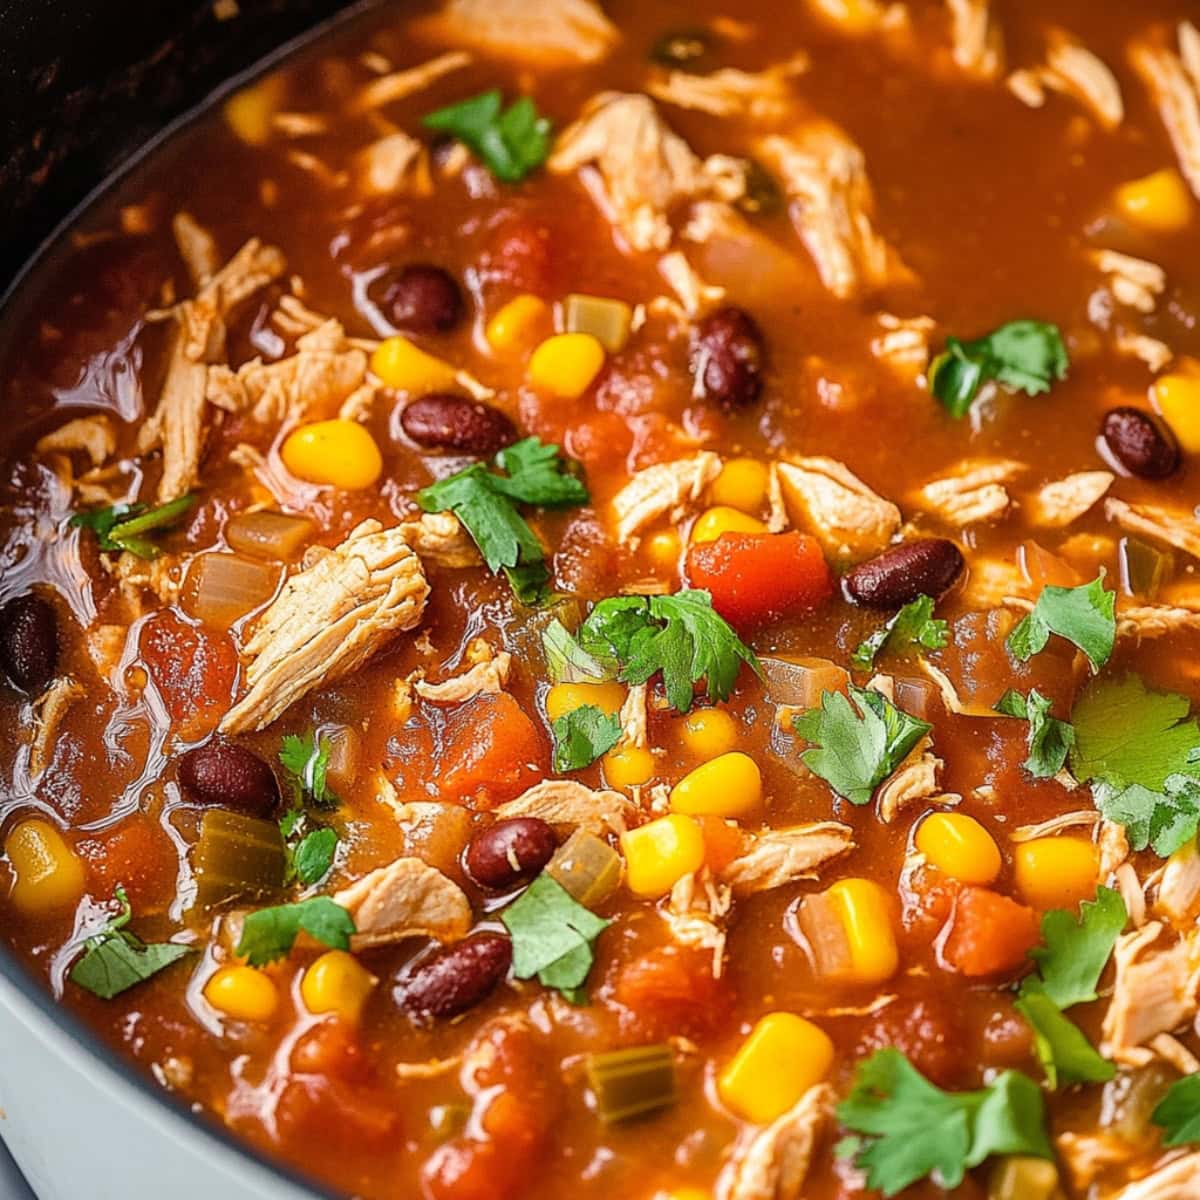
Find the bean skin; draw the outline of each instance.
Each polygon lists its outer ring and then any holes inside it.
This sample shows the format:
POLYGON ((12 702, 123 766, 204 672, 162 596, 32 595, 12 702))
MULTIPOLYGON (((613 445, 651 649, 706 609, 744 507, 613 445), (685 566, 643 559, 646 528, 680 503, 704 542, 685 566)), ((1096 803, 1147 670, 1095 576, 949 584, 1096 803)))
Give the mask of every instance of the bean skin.
POLYGON ((457 282, 446 270, 429 264, 415 264, 403 268, 397 275, 386 274, 373 290, 379 295, 379 305, 387 318, 397 329, 422 333, 445 332, 455 327, 462 319, 464 307, 461 291, 457 282))
POLYGON ((512 959, 512 945, 509 937, 493 932, 481 932, 435 952, 420 963, 396 988, 395 997, 398 1004, 412 1015, 420 1017, 448 1018, 466 1011, 484 999, 507 973, 512 959))
POLYGON ((558 842, 552 828, 544 821, 536 818, 516 818, 500 821, 475 835, 468 844, 464 856, 464 864, 468 874, 480 886, 496 890, 504 890, 530 878, 543 868, 555 851, 558 842))
POLYGON ((709 400, 728 412, 751 406, 761 395, 764 352, 763 339, 756 322, 743 310, 730 305, 712 312, 699 323, 694 333, 691 361, 694 383, 693 393, 697 398, 709 400))
POLYGON ((1180 451, 1174 436, 1167 426, 1155 415, 1134 407, 1122 406, 1108 411, 1103 419, 1101 435, 1110 452, 1117 462, 1131 474, 1143 479, 1161 479, 1170 475, 1179 467, 1180 451))
POLYGON ((218 738, 183 754, 178 762, 178 781, 191 800, 206 806, 221 806, 259 817, 269 817, 277 807, 279 798, 278 784, 270 765, 251 751, 235 743, 218 738))
POLYGON ((963 557, 957 545, 950 540, 930 538, 901 543, 856 566, 843 577, 843 589, 848 599, 855 603, 875 608, 896 609, 924 594, 937 599, 950 589, 960 576, 964 567, 963 557))
POLYGON ((16 686, 31 694, 41 692, 55 675, 59 652, 57 619, 53 606, 41 596, 30 593, 11 600, 0 609, 0 668, 16 686))
POLYGON ((407 405, 400 414, 400 424, 405 434, 419 446, 425 449, 483 456, 489 456, 516 441, 517 432, 513 422, 499 410, 464 397, 442 393, 435 393, 418 398, 407 405))

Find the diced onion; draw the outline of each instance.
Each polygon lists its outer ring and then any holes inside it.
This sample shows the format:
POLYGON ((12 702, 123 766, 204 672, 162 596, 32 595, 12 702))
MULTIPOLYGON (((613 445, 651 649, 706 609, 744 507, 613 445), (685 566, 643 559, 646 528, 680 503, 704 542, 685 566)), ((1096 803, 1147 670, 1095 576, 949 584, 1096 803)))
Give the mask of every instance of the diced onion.
POLYGON ((810 949, 816 974, 824 978, 839 979, 846 977, 851 965, 851 953, 842 922, 834 902, 826 892, 806 895, 798 911, 799 924, 810 949))
POLYGON ((254 561, 235 554, 213 552, 196 556, 188 570, 183 593, 184 610, 204 623, 218 629, 227 629, 233 624, 271 599, 279 585, 280 571, 278 566, 254 561))
POLYGON ((632 309, 627 303, 618 300, 581 294, 569 294, 564 301, 564 324, 567 332, 592 334, 609 353, 618 353, 625 345, 629 336, 632 319, 632 309))
POLYGON ((768 699, 776 705, 786 705, 805 710, 819 706, 823 693, 834 691, 846 692, 850 676, 842 667, 827 659, 812 657, 799 658, 794 660, 775 657, 761 657, 760 661, 768 699))
POLYGON ((224 533, 229 546, 235 551, 259 558, 283 561, 293 561, 315 533, 314 523, 306 518, 270 511, 257 511, 237 514, 226 523, 224 533))
POLYGON ((544 870, 584 907, 593 908, 612 895, 620 884, 621 874, 621 857, 605 841, 582 829, 578 829, 558 848, 544 870))

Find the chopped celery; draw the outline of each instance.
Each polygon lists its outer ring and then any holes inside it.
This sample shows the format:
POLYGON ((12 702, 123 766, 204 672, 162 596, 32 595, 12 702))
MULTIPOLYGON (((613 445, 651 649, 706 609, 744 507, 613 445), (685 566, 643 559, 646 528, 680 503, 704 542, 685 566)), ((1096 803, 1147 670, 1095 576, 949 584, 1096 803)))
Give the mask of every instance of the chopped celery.
POLYGON ((1015 1156, 1002 1159, 991 1173, 987 1191, 988 1200, 1062 1200, 1063 1194, 1059 1186, 1059 1177, 1056 1165, 1052 1162, 1037 1158, 1015 1156))
POLYGON ((283 892, 287 871, 287 856, 283 838, 276 823, 221 809, 211 809, 204 814, 193 860, 197 886, 197 906, 208 909, 234 900, 261 902, 275 899, 283 892))
POLYGON ((593 910, 616 891, 621 879, 621 856, 602 839, 583 829, 578 829, 557 849, 544 870, 578 903, 593 910))
POLYGON ((1149 600, 1155 599, 1170 568, 1170 557, 1152 546, 1133 538, 1126 537, 1121 539, 1119 550, 1119 565, 1122 590, 1130 595, 1149 600))
POLYGON ((672 1105, 678 1097, 673 1049, 665 1043, 591 1054, 587 1057, 586 1072, 589 1084, 595 1096, 598 1114, 606 1122, 622 1121, 672 1105))
POLYGON ((616 353, 623 349, 629 337, 633 315, 630 305, 619 300, 582 294, 569 294, 564 301, 564 324, 567 332, 587 333, 597 338, 608 352, 616 353))

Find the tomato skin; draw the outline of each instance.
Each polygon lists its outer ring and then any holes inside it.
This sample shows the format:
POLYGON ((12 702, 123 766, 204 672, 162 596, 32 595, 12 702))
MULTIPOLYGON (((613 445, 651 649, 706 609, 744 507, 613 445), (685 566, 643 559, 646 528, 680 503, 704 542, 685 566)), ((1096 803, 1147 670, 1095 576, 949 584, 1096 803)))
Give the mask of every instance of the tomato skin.
POLYGON ((488 808, 513 798, 542 778, 548 772, 548 758, 542 735, 516 699, 505 692, 491 695, 482 695, 454 710, 447 718, 442 750, 441 786, 446 796, 461 800, 471 799, 488 808))
POLYGON ((950 968, 968 977, 988 976, 1018 969, 1025 963, 1029 951, 1039 942, 1040 922, 1036 911, 988 888, 965 886, 958 893, 942 947, 942 956, 950 968))
POLYGON ((833 579, 816 539, 794 531, 785 533, 725 533, 713 541, 690 546, 686 562, 689 585, 710 591, 716 611, 734 626, 753 626, 792 611, 816 608, 833 594, 833 579))
POLYGON ((90 886, 97 897, 113 896, 118 885, 124 887, 131 904, 140 915, 165 908, 174 894, 178 864, 173 845, 162 828, 142 812, 131 815, 112 831, 82 840, 75 848, 88 864, 90 886))
POLYGON ((141 627, 139 642, 140 657, 178 733, 190 740, 200 737, 214 729, 229 703, 237 672, 237 655, 229 637, 186 622, 168 609, 151 615, 141 627))
POLYGON ((612 987, 611 999, 631 1013, 639 1037, 651 1040, 684 1030, 695 1036, 703 1036, 720 1025, 728 1015, 730 998, 723 986, 712 974, 712 953, 683 947, 663 946, 654 948, 620 966, 612 987))

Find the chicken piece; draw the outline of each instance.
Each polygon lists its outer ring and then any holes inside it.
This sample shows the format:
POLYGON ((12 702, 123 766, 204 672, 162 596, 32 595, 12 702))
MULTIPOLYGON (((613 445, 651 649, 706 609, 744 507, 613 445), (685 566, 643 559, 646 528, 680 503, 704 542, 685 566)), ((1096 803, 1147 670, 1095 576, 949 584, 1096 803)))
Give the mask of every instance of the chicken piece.
POLYGON ((465 68, 473 61, 471 55, 460 50, 446 53, 412 68, 387 73, 373 80, 357 91, 347 107, 351 115, 359 115, 406 98, 428 87, 433 83, 447 75, 465 68))
POLYGON ((180 255, 188 269, 193 285, 197 289, 202 288, 216 273, 220 265, 219 253, 215 238, 188 212, 180 211, 172 218, 172 230, 180 255))
POLYGON ((351 949, 355 951, 401 941, 414 936, 431 937, 443 942, 455 941, 466 935, 472 923, 472 906, 460 887, 441 872, 416 857, 404 857, 372 872, 333 896, 333 900, 352 915, 357 931, 351 938, 351 949))
POLYGON ((791 80, 806 72, 810 65, 809 55, 802 52, 758 72, 748 72, 733 68, 725 68, 703 75, 674 69, 648 83, 647 92, 660 101, 722 118, 740 116, 759 123, 777 122, 785 116, 792 103, 791 80))
POLYGON ((222 720, 221 729, 228 734, 266 727, 300 697, 355 670, 400 632, 414 628, 421 620, 429 590, 420 560, 397 527, 386 530, 375 520, 362 522, 340 545, 289 579, 276 600, 261 614, 245 647, 247 691, 222 720))
POLYGON ((853 849, 855 845, 850 827, 836 822, 820 822, 781 829, 769 829, 753 836, 750 846, 724 867, 720 874, 721 881, 732 887, 735 897, 772 889, 801 879, 812 878, 817 867, 853 849))
POLYGON ((74 703, 86 695, 86 689, 71 676, 60 676, 52 681, 45 692, 32 705, 33 733, 29 757, 29 773, 34 778, 40 776, 49 766, 53 760, 60 725, 67 712, 74 703))
POLYGON ((126 550, 115 555, 101 554, 101 563, 105 570, 117 580, 123 598, 133 613, 140 615, 142 608, 142 591, 151 592, 165 607, 177 603, 182 586, 182 562, 178 556, 163 554, 152 560, 146 560, 126 550))
POLYGON ((719 304, 727 294, 723 287, 709 284, 702 278, 681 251, 673 250, 662 256, 658 264, 659 273, 675 293, 686 317, 695 318, 719 304))
POLYGON ((85 633, 85 644, 88 655, 100 679, 114 688, 118 687, 117 670, 124 657, 129 627, 121 623, 92 624, 85 633))
POLYGON ((1085 514, 1102 498, 1114 482, 1115 476, 1109 471, 1098 470, 1075 473, 1043 485, 1029 503, 1030 518, 1033 523, 1052 528, 1062 528, 1085 514))
POLYGON ((1200 853, 1196 841, 1192 840, 1169 858, 1164 866, 1159 880, 1155 902, 1155 909, 1162 912, 1176 926, 1182 927, 1194 917, 1200 901, 1200 853))
POLYGON ((554 825, 569 825, 602 835, 610 832, 620 834, 626 831, 628 818, 636 812, 636 806, 620 792, 608 790, 593 790, 574 780, 550 779, 536 784, 514 799, 499 806, 495 811, 495 818, 536 817, 554 825))
POLYGON ((1040 67, 1015 71, 1007 80, 1008 88, 1029 107, 1040 108, 1045 102, 1045 89, 1049 89, 1074 98, 1090 110, 1100 125, 1109 130, 1117 128, 1124 120, 1124 105, 1119 83, 1106 63, 1069 35, 1059 29, 1050 33, 1046 64, 1040 67))
POLYGON ((999 77, 1004 67, 1004 46, 1002 34, 990 11, 989 0, 946 0, 951 15, 952 56, 955 64, 964 72, 981 80, 993 80, 999 77))
POLYGON ((1200 199, 1200 30, 1189 20, 1178 25, 1178 55, 1165 46, 1140 43, 1134 45, 1130 53, 1131 61, 1150 91, 1173 145, 1182 172, 1196 196, 1200 199))
POLYGON ((1158 339, 1119 328, 1114 335, 1114 347, 1118 352, 1138 359, 1145 364, 1152 373, 1157 374, 1166 368, 1174 359, 1174 351, 1165 343, 1158 339))
POLYGON ((38 454, 81 452, 86 455, 94 467, 100 467, 116 450, 116 436, 112 420, 102 413, 70 420, 39 439, 35 447, 38 454))
POLYGON ((915 382, 927 369, 930 358, 929 336, 937 324, 928 315, 904 319, 885 312, 877 315, 877 320, 883 332, 871 340, 870 350, 873 355, 885 362, 900 375, 915 382))
POLYGON ((1117 612, 1117 635, 1122 638, 1153 639, 1186 630, 1200 630, 1200 610, 1164 605, 1147 605, 1125 608, 1117 612))
POLYGON ((712 952, 712 975, 719 979, 723 973, 726 934, 723 923, 728 916, 732 906, 732 892, 728 886, 714 882, 705 868, 699 875, 693 872, 681 877, 673 887, 660 914, 668 926, 673 940, 681 946, 712 952))
POLYGON ((646 748, 648 741, 648 684, 631 685, 619 714, 622 732, 619 745, 623 747, 646 748))
POLYGON ((843 464, 828 457, 804 457, 776 463, 774 467, 783 500, 791 519, 811 532, 829 554, 839 558, 859 558, 884 549, 902 524, 899 508, 872 491, 843 464))
POLYGON ((672 521, 679 521, 691 506, 697 503, 705 490, 720 473, 722 464, 719 456, 709 451, 702 451, 689 458, 654 465, 636 473, 630 480, 610 501, 616 524, 616 537, 621 544, 665 514, 669 514, 672 521))
POLYGON ((414 683, 414 690, 422 699, 439 704, 459 704, 482 694, 494 694, 503 690, 507 682, 513 657, 505 651, 475 664, 460 674, 437 684, 430 684, 421 679, 414 683))
POLYGON ((424 144, 402 131, 393 131, 371 142, 354 157, 353 164, 354 176, 359 190, 364 196, 371 197, 396 195, 429 196, 434 191, 428 151, 424 144))
POLYGON ((917 492, 917 499, 920 504, 949 524, 960 528, 979 522, 997 519, 1009 510, 1011 497, 1003 484, 1010 482, 1025 469, 1024 464, 1011 460, 965 460, 958 465, 954 474, 931 481, 917 492))
POLYGON ((416 519, 403 521, 399 527, 408 543, 423 560, 428 560, 446 568, 463 568, 477 565, 481 561, 477 547, 456 516, 449 512, 435 514, 425 513, 416 519))
POLYGON ((1128 1163, 1138 1155, 1138 1147, 1115 1134, 1105 1132, 1081 1134, 1068 1131, 1057 1136, 1054 1141, 1061 1160, 1071 1181, 1080 1193, 1086 1193, 1097 1178, 1114 1167, 1128 1163))
POLYGON ((853 35, 859 35, 881 31, 890 32, 907 29, 910 23, 907 5, 901 1, 883 4, 880 0, 808 0, 809 7, 830 23, 853 35))
POLYGON ((1155 1170, 1149 1175, 1125 1187, 1113 1196, 1111 1200, 1194 1200, 1200 1181, 1200 1152, 1192 1152, 1167 1163, 1155 1170))
POLYGON ((1068 812, 1035 824, 1018 826, 1010 833, 1010 840, 1017 844, 1059 834, 1074 829, 1092 831, 1100 824, 1101 816, 1095 809, 1082 809, 1068 812))
POLYGON ((1089 259, 1107 278, 1113 297, 1120 303, 1146 314, 1153 312, 1166 286, 1166 273, 1161 267, 1150 261, 1106 249, 1096 249, 1088 252, 1089 259))
POLYGON ((897 769, 878 787, 877 800, 879 817, 885 823, 891 823, 903 809, 919 801, 927 805, 950 807, 960 804, 962 797, 957 794, 941 792, 939 785, 941 772, 945 762, 933 753, 931 739, 926 737, 921 739, 897 769))
POLYGON ((1128 532, 1141 535, 1177 548, 1196 558, 1200 558, 1200 524, 1192 512, 1147 504, 1130 504, 1115 498, 1105 500, 1105 513, 1108 519, 1128 532))

